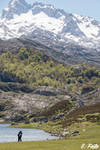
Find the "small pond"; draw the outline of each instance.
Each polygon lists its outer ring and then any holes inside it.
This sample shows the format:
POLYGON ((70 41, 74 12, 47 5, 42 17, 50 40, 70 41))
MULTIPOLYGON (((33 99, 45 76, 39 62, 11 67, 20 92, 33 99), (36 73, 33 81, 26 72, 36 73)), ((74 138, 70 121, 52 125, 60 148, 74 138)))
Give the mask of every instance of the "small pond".
POLYGON ((9 142, 17 142, 17 135, 19 131, 22 131, 23 132, 22 141, 34 141, 49 140, 58 139, 58 137, 54 136, 52 136, 48 133, 47 133, 44 131, 37 129, 31 129, 15 128, 10 128, 9 125, 11 124, 0 124, 0 143, 9 142))

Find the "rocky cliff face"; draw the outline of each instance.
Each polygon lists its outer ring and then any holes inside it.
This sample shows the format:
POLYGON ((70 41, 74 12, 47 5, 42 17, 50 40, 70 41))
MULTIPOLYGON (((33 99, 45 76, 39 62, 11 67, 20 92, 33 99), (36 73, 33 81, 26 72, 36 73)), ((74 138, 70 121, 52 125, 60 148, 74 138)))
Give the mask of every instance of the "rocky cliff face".
MULTIPOLYGON (((22 85, 16 85, 16 89, 14 84, 8 83, 9 89, 7 89, 6 85, 0 88, 6 92, 0 92, 0 118, 4 119, 5 121, 20 122, 24 121, 29 120, 29 116, 31 116, 33 118, 39 115, 42 111, 47 110, 56 104, 64 100, 68 101, 67 100, 71 97, 67 94, 67 92, 63 90, 57 89, 50 87, 27 87, 28 90, 26 92, 26 87, 23 87, 22 89, 22 85)), ((45 117, 45 114, 44 115, 45 117)))

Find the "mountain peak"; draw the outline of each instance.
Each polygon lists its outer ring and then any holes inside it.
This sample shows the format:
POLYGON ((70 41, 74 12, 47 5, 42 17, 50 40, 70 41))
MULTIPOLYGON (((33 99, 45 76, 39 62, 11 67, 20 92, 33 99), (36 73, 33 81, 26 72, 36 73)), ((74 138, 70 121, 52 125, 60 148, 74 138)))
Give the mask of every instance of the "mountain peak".
POLYGON ((41 2, 37 2, 33 3, 33 8, 35 6, 42 7, 46 7, 53 8, 54 10, 54 6, 50 4, 45 4, 41 2))
POLYGON ((58 18, 64 15, 66 15, 66 14, 63 10, 57 9, 52 5, 48 4, 44 4, 40 2, 36 2, 32 4, 34 5, 30 5, 24 0, 11 0, 8 5, 8 6, 9 7, 4 9, 1 17, 2 19, 4 18, 8 20, 13 19, 14 17, 14 15, 20 15, 24 13, 26 13, 30 10, 32 10, 33 15, 38 14, 42 12, 43 12, 50 17, 58 18))
POLYGON ((4 9, 2 14, 2 18, 4 18, 8 19, 8 20, 13 18, 14 14, 19 15, 23 13, 29 12, 28 11, 31 7, 32 6, 25 2, 27 1, 24 0, 11 0, 8 5, 8 8, 4 9))
POLYGON ((53 5, 49 4, 44 4, 40 2, 35 2, 34 4, 33 2, 32 8, 32 12, 35 16, 35 14, 39 14, 40 12, 44 12, 47 16, 55 18, 58 18, 62 16, 68 14, 63 11, 65 10, 60 9, 56 9, 53 5))
POLYGON ((17 7, 15 6, 20 4, 23 5, 21 4, 26 5, 28 4, 24 1, 26 0, 11 0, 8 5, 10 7, 17 7))

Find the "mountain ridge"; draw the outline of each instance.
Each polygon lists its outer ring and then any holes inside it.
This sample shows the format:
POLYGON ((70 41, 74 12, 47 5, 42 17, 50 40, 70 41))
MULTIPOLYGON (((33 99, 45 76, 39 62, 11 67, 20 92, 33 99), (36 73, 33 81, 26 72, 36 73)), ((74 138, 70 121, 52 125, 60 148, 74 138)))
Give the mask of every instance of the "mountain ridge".
POLYGON ((15 49, 18 50, 22 47, 24 47, 28 49, 31 48, 33 48, 42 52, 46 52, 48 56, 49 56, 55 60, 56 61, 63 64, 68 64, 72 65, 86 63, 93 64, 99 67, 100 67, 100 53, 95 49, 91 49, 80 46, 75 45, 74 43, 70 43, 67 45, 66 45, 63 47, 62 43, 59 42, 59 46, 58 43, 48 43, 45 45, 44 43, 37 40, 28 39, 24 38, 14 38, 16 39, 11 39, 4 41, 6 40, 0 40, 0 54, 2 53, 11 52, 9 51, 13 52, 15 49))

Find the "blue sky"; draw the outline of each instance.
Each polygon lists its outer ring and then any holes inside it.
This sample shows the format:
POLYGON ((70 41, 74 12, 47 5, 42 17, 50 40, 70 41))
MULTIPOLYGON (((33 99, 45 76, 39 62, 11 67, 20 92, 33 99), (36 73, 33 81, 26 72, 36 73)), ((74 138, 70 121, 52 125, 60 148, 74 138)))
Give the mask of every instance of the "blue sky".
MULTIPOLYGON (((52 4, 57 8, 59 8, 64 9, 66 12, 71 13, 76 13, 80 15, 87 16, 89 16, 95 18, 95 19, 100 21, 100 0, 37 0, 39 2, 47 3, 52 4)), ((1 0, 0 5, 0 15, 1 13, 3 8, 7 7, 8 3, 11 0, 1 0)), ((30 0, 26 0, 27 2, 32 4, 32 3, 36 2, 36 0, 30 0)))

